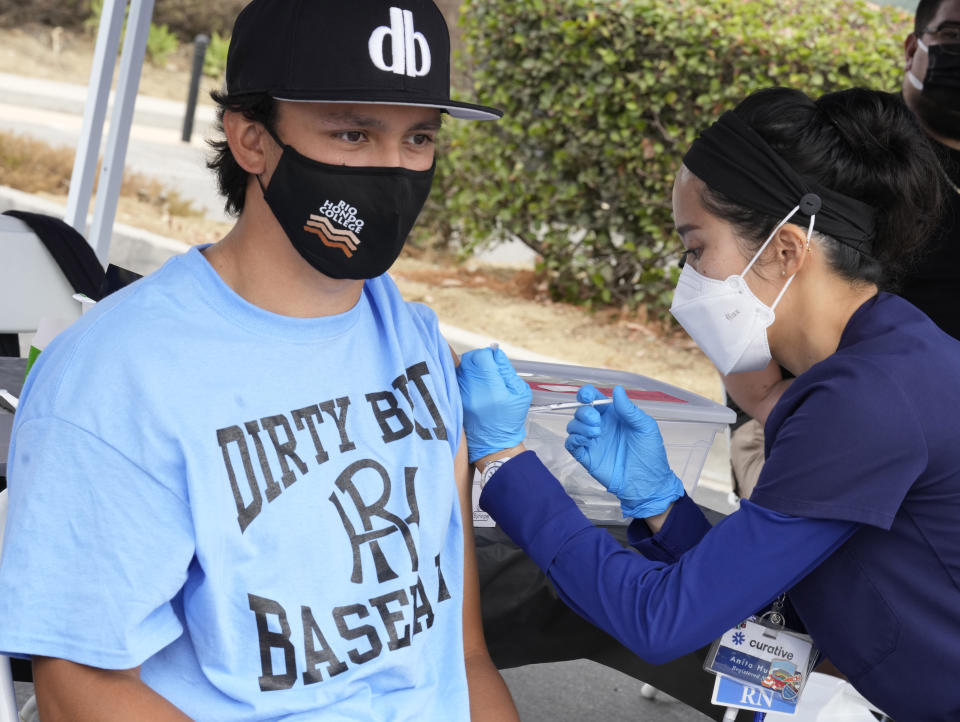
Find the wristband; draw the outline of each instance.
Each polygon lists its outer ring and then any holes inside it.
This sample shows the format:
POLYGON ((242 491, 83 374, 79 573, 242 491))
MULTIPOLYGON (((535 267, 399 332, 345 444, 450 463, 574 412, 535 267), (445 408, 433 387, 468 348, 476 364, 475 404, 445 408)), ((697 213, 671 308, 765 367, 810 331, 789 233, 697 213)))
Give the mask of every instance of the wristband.
POLYGON ((486 485, 486 484, 499 468, 513 457, 503 457, 488 463, 481 475, 481 488, 486 485))

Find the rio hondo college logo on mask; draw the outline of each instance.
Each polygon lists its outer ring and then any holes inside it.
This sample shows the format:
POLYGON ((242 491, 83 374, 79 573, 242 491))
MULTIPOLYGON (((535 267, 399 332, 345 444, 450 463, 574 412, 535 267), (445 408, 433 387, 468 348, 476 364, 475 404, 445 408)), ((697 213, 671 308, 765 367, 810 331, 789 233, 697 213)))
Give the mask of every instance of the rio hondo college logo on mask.
POLYGON ((329 247, 340 249, 349 259, 361 244, 358 235, 363 229, 364 221, 357 217, 358 209, 342 200, 336 204, 326 199, 319 210, 319 214, 310 213, 303 230, 318 236, 323 244, 329 247), (334 222, 342 228, 335 227, 334 222))

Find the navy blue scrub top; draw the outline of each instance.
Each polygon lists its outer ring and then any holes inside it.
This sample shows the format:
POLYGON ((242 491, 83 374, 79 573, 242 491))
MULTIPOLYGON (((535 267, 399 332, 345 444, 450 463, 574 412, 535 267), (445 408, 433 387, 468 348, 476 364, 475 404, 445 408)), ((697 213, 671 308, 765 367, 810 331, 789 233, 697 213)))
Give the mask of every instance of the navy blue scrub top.
POLYGON ((630 541, 643 557, 622 546, 587 520, 532 451, 502 465, 484 489, 479 503, 548 575, 570 607, 652 663, 664 662, 701 647, 784 592, 821 650, 865 697, 897 721, 960 719, 960 686, 951 681, 960 659, 960 343, 937 328, 925 315, 899 297, 881 293, 863 305, 850 319, 836 353, 796 378, 766 422, 767 460, 751 499, 712 529, 688 496, 678 500, 659 533, 651 536, 643 520, 631 523, 630 541))

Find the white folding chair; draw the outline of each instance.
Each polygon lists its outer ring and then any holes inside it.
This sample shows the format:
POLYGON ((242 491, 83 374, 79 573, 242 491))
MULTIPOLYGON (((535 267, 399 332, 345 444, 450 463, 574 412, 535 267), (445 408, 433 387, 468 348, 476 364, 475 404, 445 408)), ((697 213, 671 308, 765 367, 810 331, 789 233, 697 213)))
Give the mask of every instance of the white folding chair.
MULTIPOLYGON (((47 248, 30 228, 20 219, 0 214, 0 333, 30 334, 36 332, 42 320, 55 321, 58 326, 65 326, 80 317, 83 308, 74 297, 74 289, 47 248)), ((0 722, 19 722, 9 657, 0 655, 0 722)), ((6 489, 0 491, 0 545, 5 527, 8 499, 6 489)))
POLYGON ((23 221, 10 216, 0 215, 0 333, 31 333, 36 331, 42 318, 56 318, 71 322, 80 317, 82 305, 73 299, 74 290, 50 253, 34 233, 23 221))

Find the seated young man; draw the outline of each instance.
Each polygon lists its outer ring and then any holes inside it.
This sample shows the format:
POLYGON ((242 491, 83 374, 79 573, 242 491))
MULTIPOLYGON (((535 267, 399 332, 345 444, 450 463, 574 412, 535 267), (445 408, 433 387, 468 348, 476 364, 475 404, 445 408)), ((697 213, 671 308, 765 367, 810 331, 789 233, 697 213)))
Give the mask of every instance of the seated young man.
POLYGON ((0 576, 0 651, 33 658, 39 712, 44 720, 263 720, 517 719, 515 708, 483 642, 472 536, 468 470, 454 360, 430 309, 403 301, 388 274, 429 192, 441 115, 494 119, 500 112, 449 100, 449 39, 441 13, 429 0, 336 3, 254 0, 237 18, 228 60, 226 93, 219 95, 225 137, 212 164, 237 223, 219 243, 193 249, 100 303, 47 348, 28 379, 17 416, 9 462, 10 511, 0 576))

